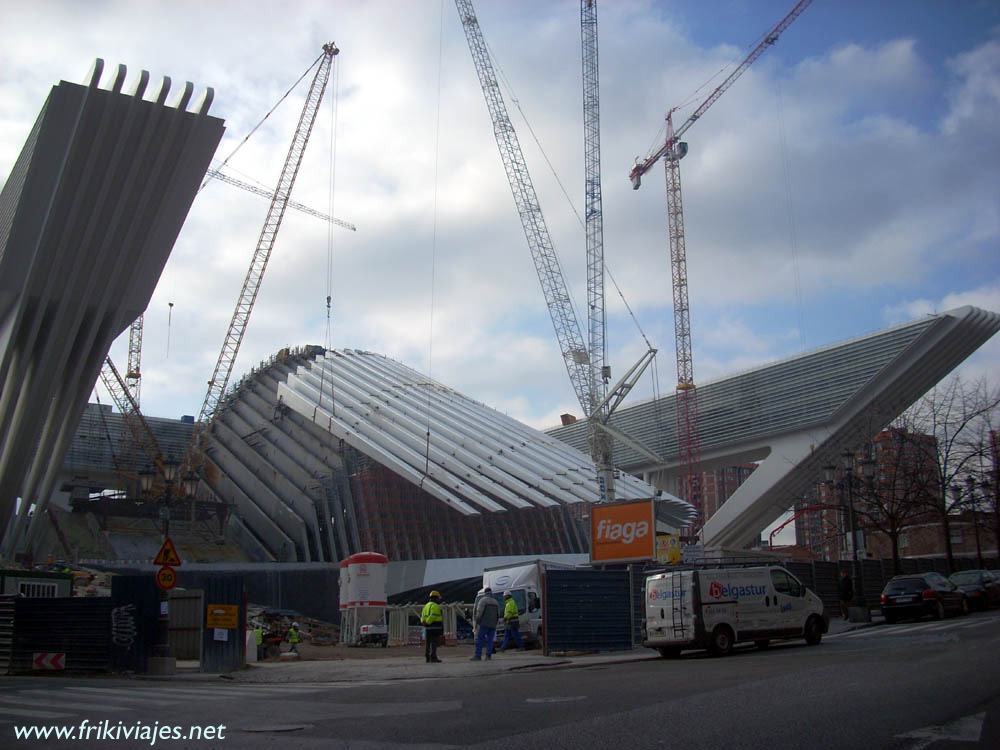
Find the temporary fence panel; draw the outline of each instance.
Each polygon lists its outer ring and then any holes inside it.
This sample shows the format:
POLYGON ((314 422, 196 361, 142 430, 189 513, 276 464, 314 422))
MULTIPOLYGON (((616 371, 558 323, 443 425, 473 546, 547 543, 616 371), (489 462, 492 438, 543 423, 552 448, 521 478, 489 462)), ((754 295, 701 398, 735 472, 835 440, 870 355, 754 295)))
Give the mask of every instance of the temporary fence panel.
POLYGON ((10 597, 0 597, 0 675, 8 674, 13 650, 14 614, 14 599, 10 597))
POLYGON ((71 598, 25 598, 14 599, 14 612, 13 645, 9 669, 11 673, 31 672, 40 666, 62 668, 68 671, 105 672, 110 668, 112 617, 113 601, 108 597, 71 598))
POLYGON ((631 649, 633 642, 633 627, 631 578, 629 570, 569 570, 551 569, 546 571, 543 595, 544 645, 545 653, 575 651, 606 651, 631 649))
POLYGON ((169 602, 169 642, 173 656, 179 660, 200 660, 201 656, 202 632, 204 613, 202 590, 175 590, 170 591, 169 602))
POLYGON ((111 670, 117 672, 143 673, 147 670, 148 660, 158 635, 158 623, 160 603, 160 593, 152 574, 140 575, 116 575, 112 578, 111 649, 111 670))
POLYGON ((205 624, 202 639, 201 671, 211 673, 228 673, 243 667, 245 663, 246 606, 242 576, 238 574, 216 576, 204 584, 204 602, 202 610, 205 624), (230 612, 235 612, 235 619, 231 621, 227 619, 230 612))

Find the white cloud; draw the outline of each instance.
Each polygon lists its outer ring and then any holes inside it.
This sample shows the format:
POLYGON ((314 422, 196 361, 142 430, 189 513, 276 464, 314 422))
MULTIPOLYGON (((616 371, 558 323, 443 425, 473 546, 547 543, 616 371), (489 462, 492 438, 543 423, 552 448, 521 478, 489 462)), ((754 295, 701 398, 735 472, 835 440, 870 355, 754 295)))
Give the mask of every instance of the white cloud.
MULTIPOLYGON (((326 294, 332 294, 332 345, 380 351, 536 426, 554 425, 562 411, 578 413, 493 138, 491 125, 460 25, 450 4, 384 2, 286 2, 281 5, 221 3, 48 2, 0 7, 0 173, 11 165, 51 85, 62 78, 80 82, 96 57, 185 81, 217 89, 212 113, 228 121, 220 156, 228 155, 332 38, 339 45, 335 215, 358 225, 357 233, 333 230, 331 286, 327 285, 328 229, 315 218, 289 212, 280 234, 234 372, 234 379, 282 347, 326 341, 326 294)), ((696 375, 705 380, 800 350, 799 315, 825 318, 823 330, 841 340, 925 312, 961 298, 997 310, 999 211, 996 199, 997 41, 969 46, 949 65, 922 55, 920 39, 899 39, 887 28, 882 41, 865 46, 802 26, 817 41, 807 60, 787 59, 781 44, 766 53, 687 134, 692 149, 682 166, 696 375), (861 288, 868 300, 846 315, 833 303, 861 288), (917 116, 935 101, 940 119, 917 116)), ((626 175, 636 155, 647 152, 667 111, 743 52, 744 39, 722 39, 703 49, 693 42, 680 10, 630 1, 601 7, 602 145, 606 259, 660 356, 662 391, 673 385, 673 324, 663 178, 659 167, 633 192, 626 175)), ((268 204, 229 186, 214 184, 198 196, 146 315, 143 405, 154 416, 198 412, 268 204), (174 302, 166 357, 168 302, 174 302)), ((579 211, 583 189, 578 6, 569 2, 479 4, 478 15, 488 42, 579 211)), ((583 233, 511 101, 507 100, 571 292, 579 304, 586 301, 583 233)), ((305 81, 232 159, 234 168, 269 185, 275 182, 301 107, 305 81)), ((331 122, 324 106, 292 198, 328 211, 331 122)), ((609 349, 616 374, 633 362, 645 347, 609 282, 609 349)), ((117 342, 112 357, 125 361, 125 343, 117 342)))

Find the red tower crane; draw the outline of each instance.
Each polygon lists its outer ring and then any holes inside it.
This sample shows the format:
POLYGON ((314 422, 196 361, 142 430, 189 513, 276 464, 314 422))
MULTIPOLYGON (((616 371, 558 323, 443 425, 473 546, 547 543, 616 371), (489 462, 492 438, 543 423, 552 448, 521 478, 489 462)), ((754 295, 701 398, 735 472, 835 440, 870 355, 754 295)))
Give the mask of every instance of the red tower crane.
POLYGON ((638 159, 630 174, 634 190, 640 188, 642 176, 662 157, 665 164, 667 207, 674 313, 677 374, 676 405, 679 464, 679 494, 696 508, 698 515, 693 525, 696 529, 704 523, 701 487, 700 437, 698 427, 697 391, 694 380, 693 371, 685 241, 679 162, 687 154, 688 146, 679 139, 721 96, 806 8, 813 0, 800 0, 748 55, 736 69, 704 100, 687 120, 675 130, 671 116, 678 108, 672 108, 666 115, 666 137, 663 146, 644 159, 638 159))

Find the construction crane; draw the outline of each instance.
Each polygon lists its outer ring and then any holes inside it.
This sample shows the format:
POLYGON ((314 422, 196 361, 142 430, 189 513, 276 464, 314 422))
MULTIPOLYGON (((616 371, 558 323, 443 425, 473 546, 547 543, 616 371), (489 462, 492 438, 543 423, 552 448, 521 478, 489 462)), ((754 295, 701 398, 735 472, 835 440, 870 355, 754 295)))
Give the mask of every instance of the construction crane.
MULTIPOLYGON (((285 208, 291 208, 313 216, 351 231, 356 231, 355 225, 330 216, 288 198, 317 110, 328 80, 332 57, 337 54, 336 48, 329 45, 334 50, 330 53, 325 46, 321 64, 314 78, 299 125, 279 182, 279 192, 284 185, 285 193, 282 199, 276 198, 277 194, 234 178, 214 168, 206 173, 210 177, 271 200, 271 206, 241 297, 252 296, 238 322, 235 313, 226 341, 228 345, 237 325, 245 326, 259 283, 285 208), (313 108, 313 97, 321 74, 324 78, 313 108), (308 129, 300 143, 298 136, 304 126, 308 129), (294 169, 286 179, 286 174, 294 157, 294 169), (308 112, 308 125, 304 125, 308 112)), ((152 462, 158 473, 162 476, 163 458, 155 439, 140 410, 141 358, 144 314, 140 314, 129 327, 128 366, 123 378, 109 356, 105 360, 100 376, 105 387, 118 407, 130 432, 152 462)), ((220 395, 224 391, 242 336, 242 328, 232 350, 220 395)), ((220 375, 223 364, 216 363, 216 376, 220 375)), ((228 351, 224 348, 219 363, 228 351)), ((213 391, 210 382, 209 395, 213 391)))
MULTIPOLYGON (((610 368, 606 363, 606 312, 604 292, 603 215, 601 180, 599 92, 599 71, 597 9, 596 0, 581 0, 581 45, 583 100, 585 203, 585 220, 590 374, 592 379, 591 394, 600 394, 610 380, 610 368)), ((589 437, 602 497, 614 500, 613 437, 597 425, 610 419, 607 402, 599 410, 593 402, 586 407, 590 424, 589 437)))
POLYGON ((682 125, 674 129, 671 117, 677 108, 672 108, 666 115, 666 136, 664 144, 647 158, 638 160, 629 174, 634 190, 640 187, 642 177, 662 158, 665 166, 667 207, 674 313, 676 359, 677 368, 676 405, 678 441, 680 495, 694 506, 698 514, 693 526, 704 524, 704 506, 701 494, 700 439, 698 424, 697 392, 693 372, 687 268, 679 162, 688 152, 688 145, 680 139, 763 52, 776 42, 781 33, 802 13, 813 0, 801 0, 764 38, 723 82, 719 84, 682 125))
MULTIPOLYGON (((143 325, 143 314, 141 314, 130 324, 127 366, 123 381, 136 405, 140 404, 141 376, 141 360, 143 325)), ((209 169, 207 176, 273 201, 274 194, 261 187, 239 180, 217 169, 209 169)), ((350 231, 356 231, 356 226, 300 203, 288 200, 287 207, 315 217, 350 231)), ((106 363, 106 369, 102 371, 102 380, 106 382, 115 380, 111 370, 114 366, 109 358, 106 363)))
MULTIPOLYGON (((164 473, 164 459, 161 449, 155 436, 142 414, 136 401, 133 397, 126 382, 109 358, 101 372, 101 377, 106 389, 119 409, 135 443, 141 447, 156 469, 157 473, 162 477, 164 473)), ((128 467, 120 466, 119 469, 124 473, 128 474, 128 467)))
MULTIPOLYGON (((207 176, 250 192, 269 200, 273 200, 274 194, 261 187, 237 179, 216 169, 209 169, 206 174, 207 176)), ((351 223, 341 220, 297 202, 289 200, 286 208, 294 209, 351 231, 356 231, 356 226, 351 223)))
POLYGON ((597 93, 596 5, 592 2, 582 10, 585 81, 585 105, 587 124, 586 149, 588 156, 587 192, 588 276, 588 301, 591 305, 590 348, 585 344, 555 251, 513 126, 510 121, 486 43, 470 0, 456 0, 456 7, 462 23, 493 125, 497 144, 570 380, 591 429, 591 447, 603 500, 614 500, 614 473, 610 437, 616 437, 647 455, 653 454, 607 424, 611 414, 632 388, 656 353, 651 348, 605 396, 604 390, 611 371, 604 364, 603 237, 601 213, 599 154, 599 123, 597 93))
POLYGON ((187 462, 190 469, 199 470, 203 464, 207 440, 213 426, 219 404, 223 397, 270 257, 304 155, 329 78, 334 58, 340 51, 333 43, 327 43, 317 61, 319 64, 312 81, 275 190, 219 356, 200 412, 187 462))

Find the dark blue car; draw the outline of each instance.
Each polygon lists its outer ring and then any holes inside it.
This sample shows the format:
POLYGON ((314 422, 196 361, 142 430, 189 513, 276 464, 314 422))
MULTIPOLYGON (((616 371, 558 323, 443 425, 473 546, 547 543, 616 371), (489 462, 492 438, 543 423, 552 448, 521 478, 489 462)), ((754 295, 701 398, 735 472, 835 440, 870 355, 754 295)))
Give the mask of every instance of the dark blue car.
POLYGON ((904 619, 918 618, 929 615, 937 619, 942 619, 948 614, 967 614, 969 610, 968 600, 965 593, 956 585, 940 574, 935 572, 901 575, 889 580, 881 593, 881 604, 886 623, 892 623, 904 619))
POLYGON ((965 592, 971 608, 984 610, 992 606, 1000 606, 1000 580, 994 572, 986 570, 967 570, 954 573, 948 579, 965 592))

